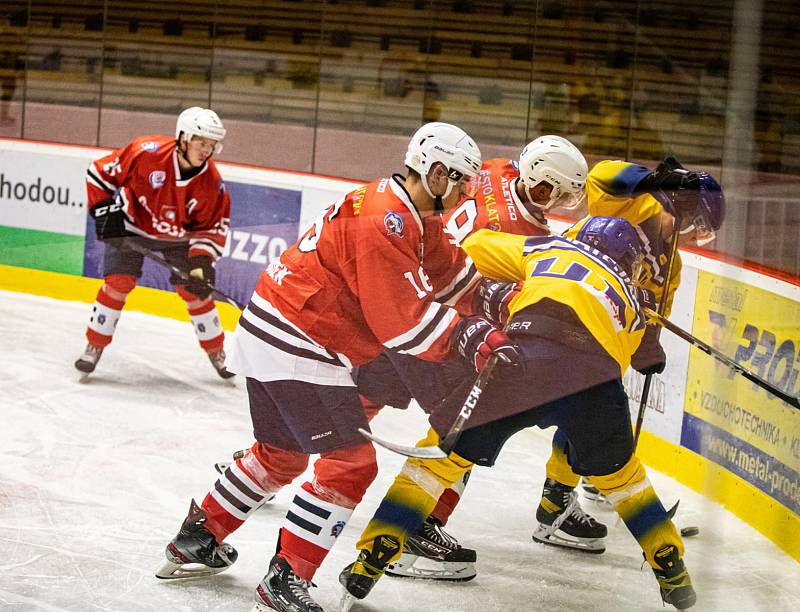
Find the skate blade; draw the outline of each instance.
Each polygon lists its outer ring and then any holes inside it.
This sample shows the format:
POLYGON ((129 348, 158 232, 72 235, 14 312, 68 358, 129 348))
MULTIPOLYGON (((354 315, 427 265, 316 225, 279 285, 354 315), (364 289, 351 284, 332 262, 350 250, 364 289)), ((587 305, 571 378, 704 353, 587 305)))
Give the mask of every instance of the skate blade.
POLYGON ((197 578, 217 574, 226 570, 231 566, 226 566, 218 568, 212 568, 199 563, 182 564, 166 561, 158 570, 155 574, 157 578, 166 580, 175 579, 197 578))
POLYGON ((398 560, 387 566, 385 574, 390 576, 397 577, 460 582, 464 582, 474 579, 477 573, 473 562, 448 562, 429 559, 413 555, 403 554, 398 560))
POLYGON ((343 588, 343 592, 340 601, 339 612, 349 612, 349 611, 357 600, 353 595, 348 592, 346 588, 343 588))
POLYGON ((540 526, 532 535, 532 539, 537 542, 543 544, 571 549, 592 554, 601 554, 605 552, 605 545, 603 539, 583 539, 575 538, 558 530, 554 533, 548 534, 548 528, 540 526))
POLYGON ((79 376, 78 381, 80 384, 84 384, 88 382, 90 377, 91 372, 79 372, 79 376))

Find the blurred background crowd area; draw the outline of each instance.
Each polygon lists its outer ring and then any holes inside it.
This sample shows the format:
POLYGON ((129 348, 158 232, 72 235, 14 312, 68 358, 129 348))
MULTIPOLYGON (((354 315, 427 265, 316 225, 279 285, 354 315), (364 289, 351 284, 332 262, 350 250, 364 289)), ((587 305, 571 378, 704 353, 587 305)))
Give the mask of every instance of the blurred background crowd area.
POLYGON ((652 164, 672 153, 687 166, 707 169, 720 179, 729 200, 728 219, 713 248, 722 253, 776 269, 795 278, 800 272, 800 10, 797 0, 654 0, 587 1, 583 0, 185 0, 181 2, 113 0, 0 0, 0 136, 117 148, 138 135, 172 133, 180 109, 197 104, 218 111, 228 130, 222 160, 365 180, 402 170, 402 157, 408 138, 422 122, 440 120, 458 124, 477 140, 485 157, 517 157, 522 146, 540 134, 559 134, 572 140, 592 163, 609 157, 652 164))

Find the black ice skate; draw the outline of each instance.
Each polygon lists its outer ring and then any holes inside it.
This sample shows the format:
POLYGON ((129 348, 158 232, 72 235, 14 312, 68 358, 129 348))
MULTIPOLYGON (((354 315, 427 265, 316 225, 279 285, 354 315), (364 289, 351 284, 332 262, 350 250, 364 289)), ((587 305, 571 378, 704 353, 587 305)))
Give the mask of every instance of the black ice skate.
POLYGON ((583 512, 577 500, 577 493, 571 488, 551 479, 546 479, 542 498, 535 517, 540 523, 532 537, 537 542, 579 550, 598 555, 606 550, 603 541, 607 534, 606 526, 583 512))
POLYGON ((398 551, 400 547, 398 540, 391 536, 379 536, 374 539, 372 552, 365 550, 361 551, 356 561, 344 568, 340 574, 339 580, 345 589, 341 600, 340 612, 348 612, 356 599, 362 599, 366 597, 383 574, 389 561, 398 551))
POLYGON ((409 537, 404 546, 402 554, 399 559, 388 565, 385 571, 386 575, 452 581, 468 581, 476 576, 475 564, 476 558, 476 551, 461 546, 456 539, 444 531, 438 521, 429 516, 416 532, 409 537))
POLYGON ((680 610, 688 609, 696 603, 696 594, 692 586, 691 580, 683 562, 679 557, 677 548, 672 545, 667 545, 656 551, 654 558, 660 569, 653 569, 659 584, 662 600, 680 610))
POLYGON ((190 505, 189 513, 182 525, 178 534, 166 547, 165 554, 167 561, 156 573, 157 578, 170 579, 200 577, 219 573, 227 569, 236 561, 238 554, 234 548, 226 543, 219 544, 212 533, 204 526, 206 515, 193 499, 190 505))
POLYGON ((74 365, 82 374, 80 380, 83 381, 94 371, 99 360, 103 352, 103 348, 96 347, 91 344, 87 344, 83 354, 75 361, 74 365))
POLYGON ((251 612, 264 612, 275 610, 282 612, 324 612, 323 608, 308 594, 308 587, 314 585, 297 577, 286 560, 276 555, 271 560, 269 570, 256 589, 255 596, 255 604, 251 612))
POLYGON ((612 505, 606 498, 588 479, 584 477, 581 481, 581 489, 582 487, 584 497, 589 500, 593 501, 602 508, 613 509, 612 505))
POLYGON ((226 380, 233 378, 235 373, 228 371, 225 365, 226 356, 224 350, 213 352, 208 352, 208 357, 211 363, 220 377, 226 380))

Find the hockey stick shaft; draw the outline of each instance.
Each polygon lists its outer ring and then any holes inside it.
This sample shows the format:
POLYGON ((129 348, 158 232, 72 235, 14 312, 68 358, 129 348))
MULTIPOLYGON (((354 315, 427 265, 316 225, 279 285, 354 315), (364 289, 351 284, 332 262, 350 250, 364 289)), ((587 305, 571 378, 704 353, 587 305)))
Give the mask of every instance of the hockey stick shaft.
MULTIPOLYGON (((670 254, 667 267, 666 274, 664 278, 664 288, 659 300, 658 309, 658 313, 663 316, 666 310, 667 303, 672 272, 675 260, 677 256, 679 232, 675 229, 672 236, 670 248, 670 254)), ((654 374, 646 373, 642 390, 634 433, 633 450, 635 453, 641 432, 651 385, 654 374)), ((675 223, 678 224, 680 220, 676 219, 675 223)))
MULTIPOLYGON (((187 272, 176 267, 168 262, 163 258, 152 251, 145 246, 134 242, 123 243, 123 247, 135 251, 165 268, 169 270, 175 275, 185 281, 192 279, 187 272)), ((203 284, 214 293, 221 297, 224 301, 242 311, 244 310, 245 306, 223 292, 207 281, 203 280, 203 284)))
POLYGON ((670 321, 662 315, 649 309, 645 309, 646 314, 656 319, 660 325, 684 340, 711 356, 749 380, 795 408, 800 409, 800 398, 783 391, 754 373, 745 368, 735 361, 670 321))
POLYGON ((457 417, 446 434, 441 438, 438 446, 406 446, 385 440, 364 429, 359 429, 360 433, 373 442, 393 452, 409 457, 423 459, 438 459, 447 457, 454 448, 458 441, 479 400, 481 394, 487 385, 498 360, 497 355, 492 355, 480 371, 461 408, 457 417))

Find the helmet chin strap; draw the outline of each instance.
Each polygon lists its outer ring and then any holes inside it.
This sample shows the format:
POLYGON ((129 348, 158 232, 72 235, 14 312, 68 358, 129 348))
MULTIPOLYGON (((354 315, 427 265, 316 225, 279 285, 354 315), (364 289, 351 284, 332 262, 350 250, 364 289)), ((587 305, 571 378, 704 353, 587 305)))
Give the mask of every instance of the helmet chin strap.
POLYGON ((179 137, 178 142, 177 150, 179 154, 190 167, 195 170, 202 167, 206 163, 204 162, 197 166, 192 163, 188 156, 188 140, 184 133, 184 144, 181 148, 180 139, 179 137))
POLYGON ((449 179, 447 188, 444 194, 440 195, 437 195, 433 193, 428 184, 428 174, 422 177, 422 181, 424 189, 429 196, 434 199, 434 209, 437 213, 444 211, 443 199, 449 196, 453 188, 453 184, 449 179))

